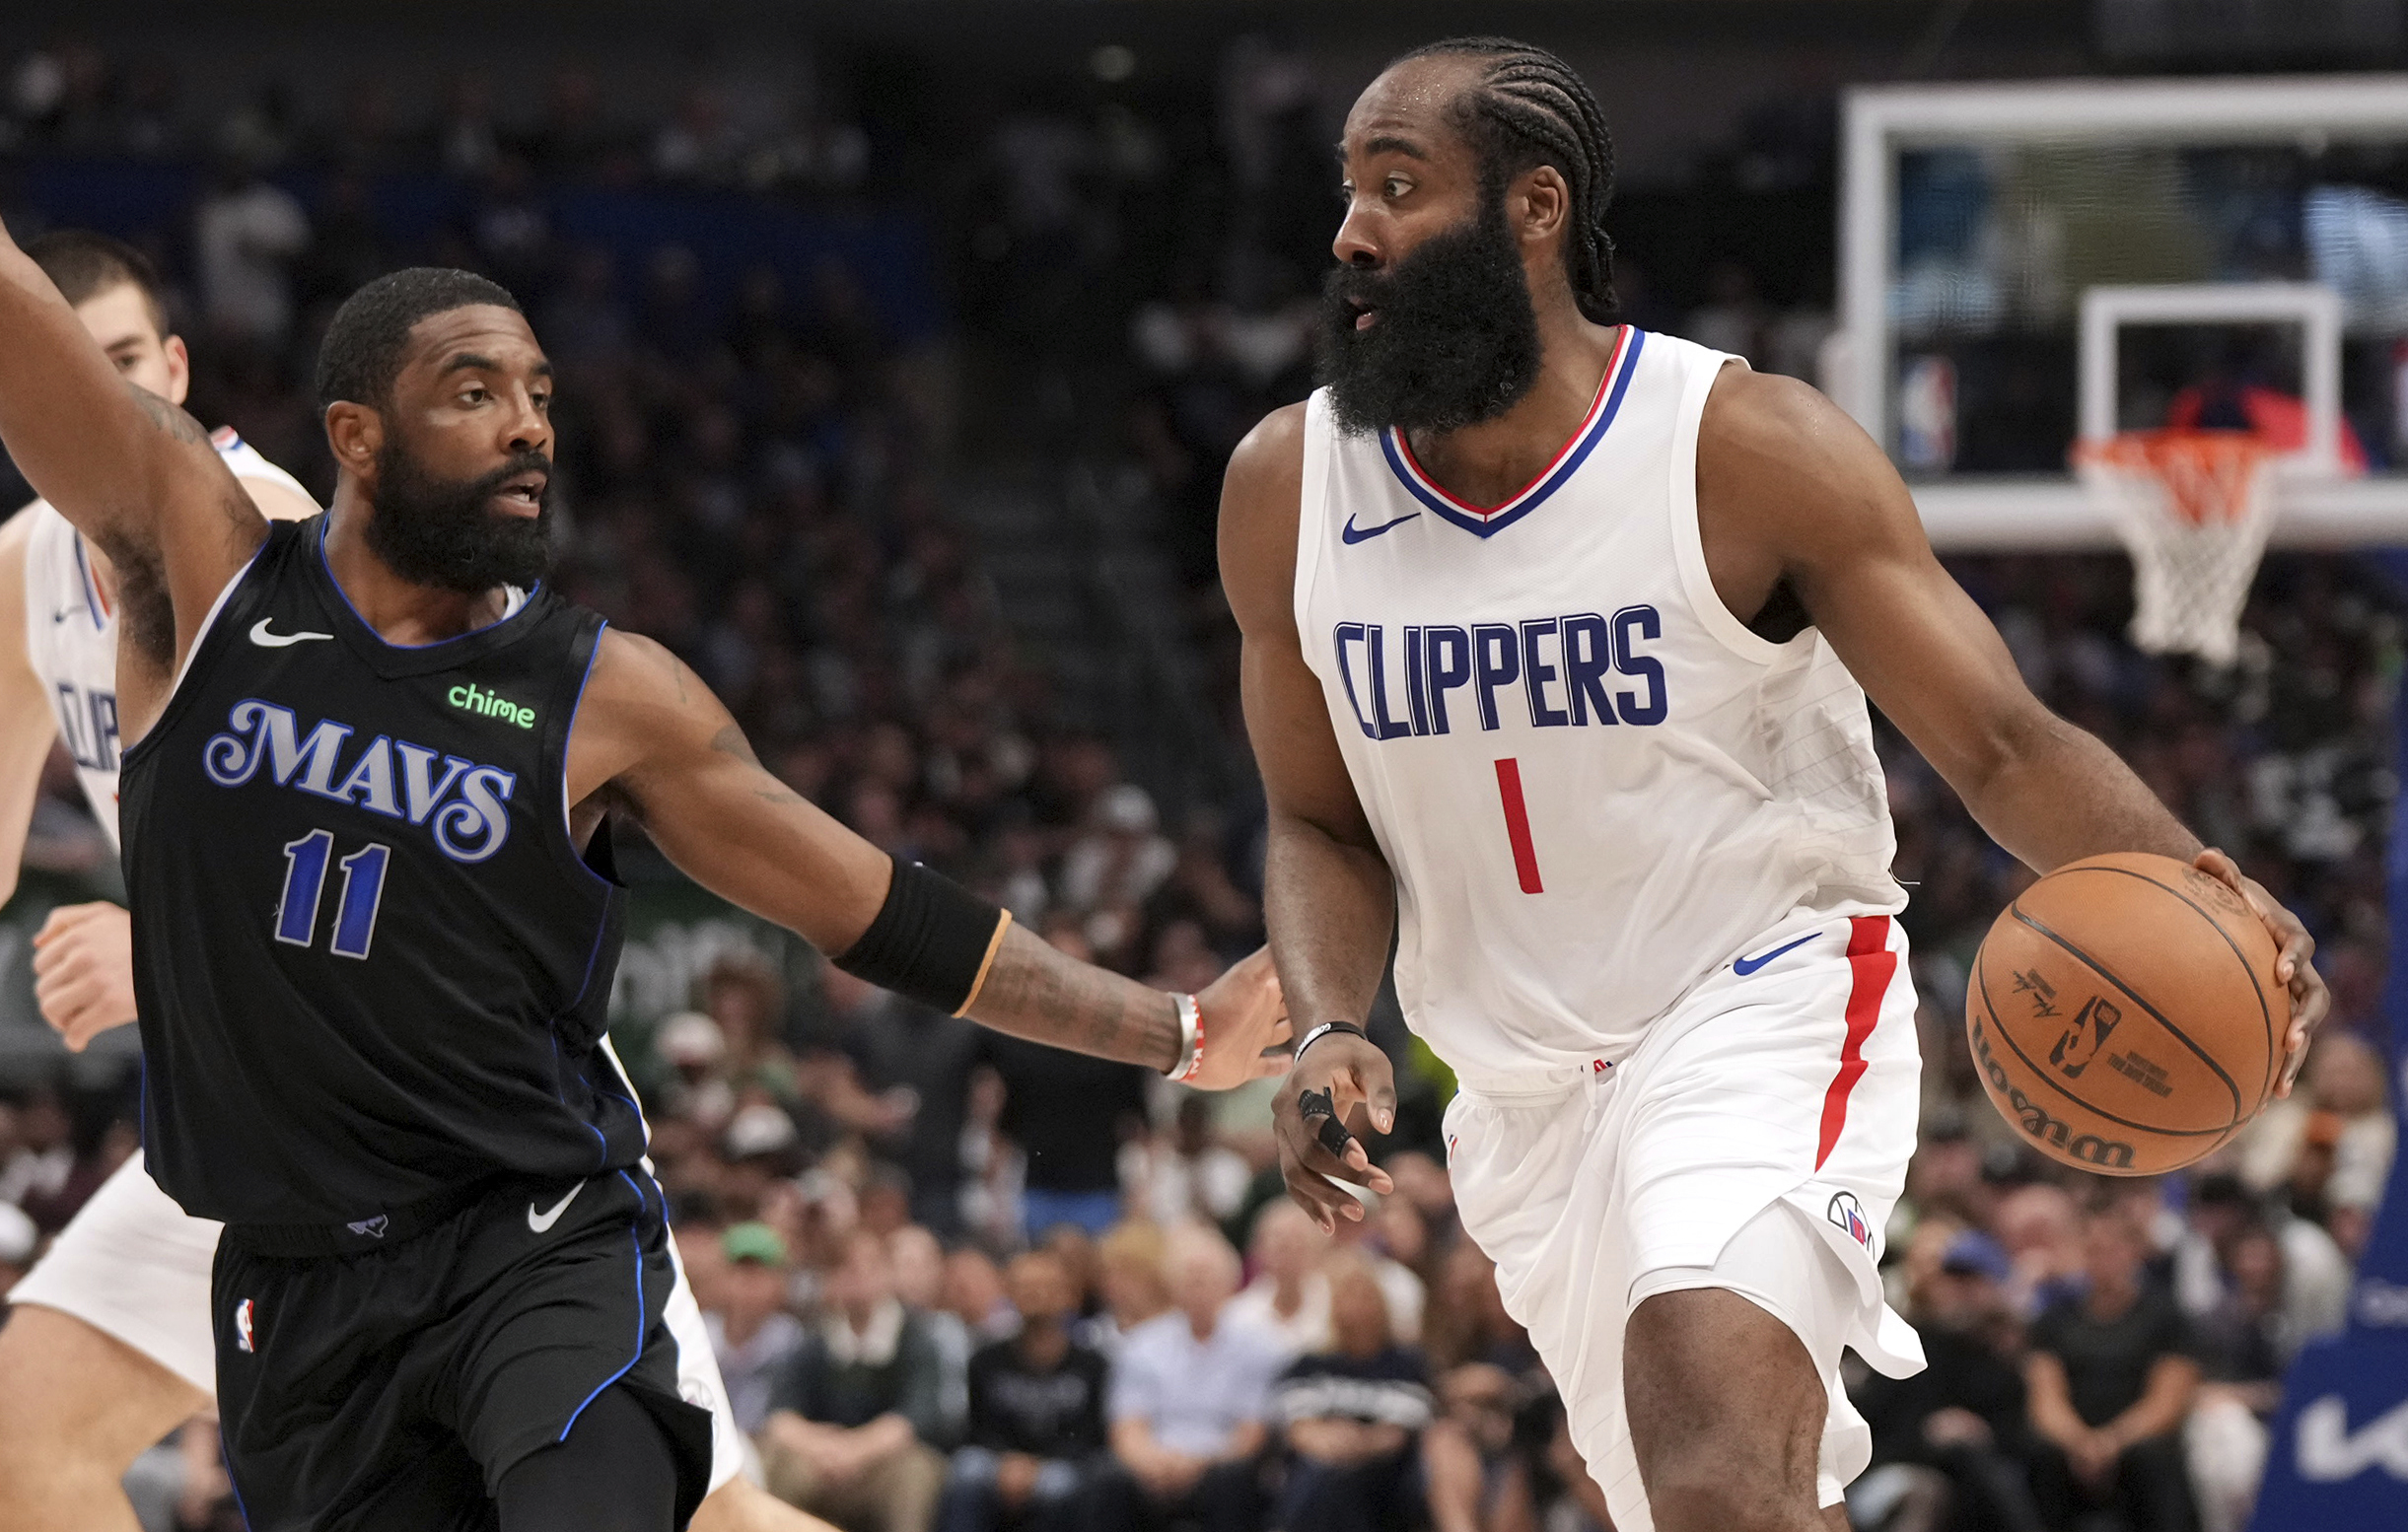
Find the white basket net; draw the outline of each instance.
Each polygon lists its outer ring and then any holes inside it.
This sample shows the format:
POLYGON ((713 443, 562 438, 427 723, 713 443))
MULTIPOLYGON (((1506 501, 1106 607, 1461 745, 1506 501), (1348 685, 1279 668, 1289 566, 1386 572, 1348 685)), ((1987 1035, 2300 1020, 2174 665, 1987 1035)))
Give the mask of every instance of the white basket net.
POLYGON ((2090 497, 2112 522, 2135 564, 2136 610, 2129 634, 2139 648, 2152 653, 2188 652, 2221 665, 2236 659, 2239 618, 2271 528, 2274 508, 2266 446, 2256 435, 2239 431, 2156 430, 2128 432, 2076 449, 2076 469, 2090 497))

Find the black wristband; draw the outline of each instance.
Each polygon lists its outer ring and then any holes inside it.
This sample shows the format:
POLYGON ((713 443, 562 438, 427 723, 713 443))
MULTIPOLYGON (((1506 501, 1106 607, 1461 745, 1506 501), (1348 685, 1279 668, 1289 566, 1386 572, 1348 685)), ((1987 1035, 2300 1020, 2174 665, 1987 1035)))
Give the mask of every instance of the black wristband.
POLYGON ((1009 913, 922 865, 895 859, 889 890, 875 920, 850 947, 832 959, 836 966, 865 981, 957 1016, 973 1002, 1011 919, 1009 913))
POLYGON ((1300 1041, 1293 1056, 1293 1061, 1301 1061, 1306 1050, 1321 1037, 1332 1032, 1342 1032, 1368 1040, 1368 1034, 1362 1026, 1346 1021, 1330 1021, 1317 1024, 1306 1032, 1300 1041))

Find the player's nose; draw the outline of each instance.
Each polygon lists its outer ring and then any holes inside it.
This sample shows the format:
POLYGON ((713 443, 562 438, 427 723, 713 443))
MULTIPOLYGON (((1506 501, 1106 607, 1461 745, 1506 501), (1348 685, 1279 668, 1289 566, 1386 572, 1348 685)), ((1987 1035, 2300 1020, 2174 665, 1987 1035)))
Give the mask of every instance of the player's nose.
POLYGON ((1381 249, 1369 225, 1369 219, 1351 207, 1333 241, 1332 249, 1337 260, 1342 264, 1359 269, 1374 269, 1381 263, 1381 249))

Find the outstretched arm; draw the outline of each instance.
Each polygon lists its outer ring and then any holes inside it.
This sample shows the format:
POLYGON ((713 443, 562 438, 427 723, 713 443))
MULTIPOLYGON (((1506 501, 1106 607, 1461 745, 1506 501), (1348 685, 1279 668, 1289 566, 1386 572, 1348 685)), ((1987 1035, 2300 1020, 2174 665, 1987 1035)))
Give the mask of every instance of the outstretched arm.
MULTIPOLYGON (((844 954, 862 939, 885 904, 895 873, 894 860, 812 804, 762 768, 730 714, 687 667, 658 643, 606 630, 569 746, 570 795, 588 822, 612 806, 632 813, 674 865, 730 901, 795 931, 825 953, 844 954)), ((963 1013, 997 1030, 1089 1054, 1169 1071, 1179 1064, 1181 1024, 1173 997, 1068 957, 1017 925, 1009 925, 973 985, 963 1013)), ((1206 1063, 1193 1083, 1220 1089, 1279 1069, 1260 1055, 1288 1035, 1267 954, 1257 954, 1232 969, 1202 995, 1206 1063)))
MULTIPOLYGON (((1376 843, 1338 747, 1318 681, 1305 661, 1294 617, 1295 562, 1302 490, 1303 406, 1288 406, 1260 422, 1234 453, 1223 491, 1219 540, 1224 583, 1242 635, 1241 691, 1247 728, 1265 787, 1269 819, 1264 897, 1272 945, 1302 1036, 1327 1021, 1362 1025, 1381 981, 1394 915, 1393 874, 1376 843)), ((1361 1204, 1332 1179, 1388 1189, 1345 1125, 1386 1133, 1393 1124, 1393 1075, 1385 1055, 1362 1036, 1333 1031, 1313 1042, 1275 1100, 1275 1126, 1290 1194, 1327 1229, 1340 1218, 1361 1219, 1361 1204)))
POLYGON ((1775 579, 1788 577, 1817 626, 1875 702, 1951 785, 1982 827, 2005 848, 2042 873, 2087 856, 2144 850, 2194 863, 2237 889, 2265 923, 2281 951, 2277 974, 2293 991, 2294 1029, 2282 1088, 2286 1093, 2330 999, 2309 961, 2313 943, 2302 924, 2220 852, 2208 851, 2103 742, 2050 712, 2025 686, 1995 627, 1934 557, 1910 494, 1877 445, 1825 396, 1794 380, 1728 369, 1713 390, 1701 425, 1697 471, 1701 525, 1717 586, 1735 612, 1752 613, 1775 579))
POLYGON ((120 575, 129 654, 140 671, 127 712, 144 720, 216 596, 264 538, 264 521, 189 415, 123 379, 44 274, 0 228, 0 440, 35 490, 107 554, 120 575))

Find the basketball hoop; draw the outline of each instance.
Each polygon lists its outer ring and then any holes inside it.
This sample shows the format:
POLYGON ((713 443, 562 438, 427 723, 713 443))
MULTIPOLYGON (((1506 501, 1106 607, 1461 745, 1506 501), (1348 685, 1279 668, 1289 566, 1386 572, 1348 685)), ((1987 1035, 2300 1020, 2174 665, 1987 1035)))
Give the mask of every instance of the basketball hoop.
POLYGON ((2135 564, 2136 612, 2129 632, 2136 646, 2151 653, 2188 652, 2221 665, 2236 659, 2239 619, 2273 522, 2268 446, 2252 432, 2212 430, 2150 430, 2126 432, 2075 447, 2075 466, 2087 493, 2113 525, 2135 564))

